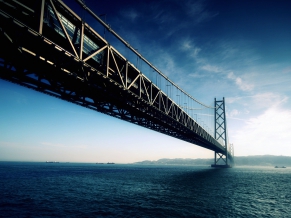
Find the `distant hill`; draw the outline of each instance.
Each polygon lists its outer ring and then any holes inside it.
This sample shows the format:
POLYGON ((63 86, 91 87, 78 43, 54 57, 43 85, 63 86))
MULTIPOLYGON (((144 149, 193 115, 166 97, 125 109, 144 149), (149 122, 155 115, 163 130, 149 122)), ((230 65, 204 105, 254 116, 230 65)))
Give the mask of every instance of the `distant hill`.
MULTIPOLYGON (((255 156, 241 156, 235 157, 235 165, 238 166, 284 166, 291 167, 291 157, 289 156, 284 156, 262 155, 257 155, 255 156)), ((139 162, 136 162, 136 164, 157 165, 206 165, 210 166, 215 161, 212 159, 182 159, 184 158, 169 159, 163 158, 165 159, 160 159, 155 161, 151 161, 147 160, 139 162)))
POLYGON ((147 160, 146 161, 136 162, 136 164, 143 164, 164 165, 210 165, 213 163, 213 159, 185 159, 179 158, 173 159, 169 159, 163 158, 165 159, 160 159, 155 161, 151 161, 147 160))
POLYGON ((291 167, 291 157, 289 156, 282 156, 264 155, 258 155, 256 156, 247 156, 235 157, 235 164, 239 166, 239 165, 254 166, 287 166, 291 167))

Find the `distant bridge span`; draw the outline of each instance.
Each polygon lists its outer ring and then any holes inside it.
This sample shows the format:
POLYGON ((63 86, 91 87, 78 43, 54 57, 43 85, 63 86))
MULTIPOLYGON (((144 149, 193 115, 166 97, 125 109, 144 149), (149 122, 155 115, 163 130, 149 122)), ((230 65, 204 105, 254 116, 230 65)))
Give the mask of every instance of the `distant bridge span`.
POLYGON ((208 106, 198 101, 184 91, 163 74, 117 34, 105 23, 79 0, 76 1, 103 26, 128 48, 137 58, 146 63, 147 67, 143 72, 86 23, 71 9, 61 1, 57 0, 1 0, 0 5, 0 77, 4 79, 62 99, 121 119, 206 148, 215 152, 215 165, 219 165, 222 161, 224 165, 229 165, 228 161, 233 163, 233 147, 228 143, 225 112, 225 102, 214 100, 214 106, 208 106), (213 119, 205 118, 204 114, 196 110, 203 110, 212 111, 213 119))

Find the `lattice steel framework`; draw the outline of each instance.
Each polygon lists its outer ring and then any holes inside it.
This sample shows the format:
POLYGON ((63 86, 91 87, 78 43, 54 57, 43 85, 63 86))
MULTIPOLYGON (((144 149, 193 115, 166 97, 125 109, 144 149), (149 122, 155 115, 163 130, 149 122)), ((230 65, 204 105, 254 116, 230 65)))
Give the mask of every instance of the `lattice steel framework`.
POLYGON ((225 154, 225 147, 186 113, 184 109, 175 102, 123 56, 74 12, 60 0, 20 0, 16 1, 2 0, 0 4, 0 42, 1 46, 0 57, 0 77, 7 80, 68 101, 145 127, 200 146, 214 151, 221 154, 225 154))
POLYGON ((214 151, 214 162, 213 167, 220 166, 229 166, 229 158, 232 163, 233 161, 233 145, 229 146, 228 147, 228 142, 227 127, 226 122, 225 103, 225 99, 221 100, 216 100, 216 97, 214 103, 215 113, 215 117, 214 115, 215 123, 214 121, 215 126, 214 131, 215 129, 215 137, 220 143, 224 145, 225 152, 223 153, 214 151))

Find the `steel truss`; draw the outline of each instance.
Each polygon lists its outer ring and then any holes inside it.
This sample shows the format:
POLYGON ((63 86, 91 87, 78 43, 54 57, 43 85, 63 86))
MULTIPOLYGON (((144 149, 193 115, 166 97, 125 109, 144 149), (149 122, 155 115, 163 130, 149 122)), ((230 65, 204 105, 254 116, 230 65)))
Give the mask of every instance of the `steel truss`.
POLYGON ((14 1, 2 0, 0 4, 0 41, 1 45, 0 58, 0 77, 4 79, 62 99, 103 113, 168 135, 203 147, 225 155, 225 147, 216 139, 209 134, 178 105, 104 39, 77 15, 61 1, 55 0, 22 0, 14 1))
POLYGON ((211 167, 230 167, 230 161, 233 165, 233 145, 228 146, 227 128, 226 123, 225 103, 225 99, 218 101, 217 102, 216 97, 214 102, 215 112, 215 117, 214 115, 215 123, 214 121, 215 126, 214 131, 215 129, 215 136, 216 140, 220 141, 224 146, 225 152, 223 153, 214 151, 214 163, 211 167))

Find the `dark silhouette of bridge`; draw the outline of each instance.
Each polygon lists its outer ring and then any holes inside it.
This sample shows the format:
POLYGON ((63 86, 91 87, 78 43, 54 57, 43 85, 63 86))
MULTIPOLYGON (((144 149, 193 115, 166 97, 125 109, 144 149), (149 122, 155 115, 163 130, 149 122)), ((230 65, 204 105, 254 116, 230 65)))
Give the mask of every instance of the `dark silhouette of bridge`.
POLYGON ((233 147, 228 141, 224 98, 219 101, 215 99, 213 106, 208 106, 200 102, 185 92, 148 61, 135 49, 116 33, 80 0, 76 0, 82 8, 94 18, 97 23, 107 31, 131 53, 126 57, 122 55, 120 50, 114 47, 70 8, 59 0, 1 0, 0 5, 0 41, 1 45, 0 60, 0 74, 1 78, 94 110, 168 135, 214 151, 214 166, 228 166, 233 163, 233 147), (143 67, 139 66, 138 61, 145 63, 143 67), (136 67, 133 63, 135 57, 137 61, 136 67))

